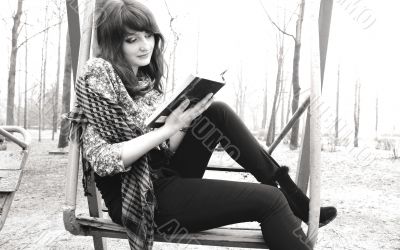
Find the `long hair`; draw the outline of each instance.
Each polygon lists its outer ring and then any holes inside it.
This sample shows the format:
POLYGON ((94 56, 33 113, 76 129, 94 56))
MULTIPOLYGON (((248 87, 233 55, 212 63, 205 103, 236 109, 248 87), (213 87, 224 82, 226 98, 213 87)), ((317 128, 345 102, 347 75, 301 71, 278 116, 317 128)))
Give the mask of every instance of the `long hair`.
POLYGON ((163 73, 164 58, 163 60, 164 39, 161 33, 153 15, 147 7, 140 3, 134 0, 107 0, 100 10, 96 20, 97 34, 97 39, 100 51, 98 56, 110 62, 120 77, 129 95, 133 99, 137 96, 143 96, 152 87, 160 93, 163 93, 163 87, 161 81, 163 73), (124 57, 122 47, 124 39, 127 34, 128 29, 139 31, 144 31, 154 35, 155 40, 155 44, 149 65, 139 67, 136 77, 131 66, 124 57), (143 88, 138 85, 138 76, 150 77, 154 84, 143 88))

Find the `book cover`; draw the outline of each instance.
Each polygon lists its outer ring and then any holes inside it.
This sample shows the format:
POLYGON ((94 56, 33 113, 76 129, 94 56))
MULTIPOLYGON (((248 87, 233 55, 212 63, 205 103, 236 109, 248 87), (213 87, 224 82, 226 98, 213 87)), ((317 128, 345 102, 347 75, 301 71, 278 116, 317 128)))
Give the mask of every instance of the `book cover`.
POLYGON ((175 94, 162 104, 154 111, 152 115, 148 117, 145 121, 145 126, 156 128, 160 127, 164 124, 166 119, 172 111, 176 109, 186 97, 190 100, 189 108, 204 98, 207 94, 211 93, 215 93, 219 91, 225 84, 225 82, 208 79, 198 76, 190 75, 186 81, 176 90, 175 94))

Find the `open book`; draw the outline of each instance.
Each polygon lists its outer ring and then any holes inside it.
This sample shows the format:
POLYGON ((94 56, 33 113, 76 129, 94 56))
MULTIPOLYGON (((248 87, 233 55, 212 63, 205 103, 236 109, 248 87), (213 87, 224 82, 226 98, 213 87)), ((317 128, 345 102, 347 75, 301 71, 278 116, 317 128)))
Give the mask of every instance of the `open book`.
POLYGON ((208 94, 212 92, 214 94, 225 85, 225 82, 212 80, 201 77, 200 76, 190 75, 186 81, 176 90, 172 97, 168 98, 168 100, 163 103, 154 111, 152 115, 148 117, 145 121, 145 126, 156 128, 160 127, 164 124, 166 119, 170 113, 178 107, 185 98, 189 98, 190 102, 189 108, 204 98, 208 94))

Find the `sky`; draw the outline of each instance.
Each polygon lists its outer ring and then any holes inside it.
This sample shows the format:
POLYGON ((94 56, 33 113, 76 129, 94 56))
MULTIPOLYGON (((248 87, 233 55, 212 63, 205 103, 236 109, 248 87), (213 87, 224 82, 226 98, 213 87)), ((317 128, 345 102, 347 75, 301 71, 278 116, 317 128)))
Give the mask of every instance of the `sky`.
MULTIPOLYGON (((176 68, 177 84, 185 79, 189 73, 197 71, 204 75, 216 75, 228 68, 227 79, 228 84, 216 97, 233 106, 233 94, 240 73, 247 87, 247 96, 246 123, 252 127, 254 118, 252 111, 260 113, 262 104, 263 88, 267 80, 270 93, 269 107, 271 107, 276 75, 276 30, 268 20, 261 6, 263 4, 272 18, 281 26, 284 18, 283 10, 286 10, 286 21, 297 8, 296 0, 282 0, 278 1, 266 0, 233 1, 223 0, 166 0, 171 14, 177 17, 174 26, 181 34, 176 54, 177 58, 176 68)), ((400 134, 400 117, 395 111, 400 105, 398 68, 400 36, 395 25, 400 23, 400 16, 396 13, 400 7, 400 2, 395 0, 374 1, 370 0, 334 0, 330 37, 324 83, 321 99, 325 132, 330 133, 335 112, 337 73, 340 66, 340 86, 341 90, 339 114, 341 126, 349 130, 353 130, 354 85, 357 80, 361 83, 361 122, 360 131, 362 137, 375 137, 375 98, 379 97, 379 134, 400 134)), ((1 19, 0 32, 7 35, 0 37, 0 49, 3 56, 0 60, 0 106, 5 104, 10 50, 11 17, 16 5, 16 0, 3 0, 4 7, 0 9, 1 19)), ((306 4, 306 16, 303 29, 300 77, 300 84, 304 92, 303 99, 307 95, 310 81, 310 51, 312 26, 308 24, 309 10, 306 4)), ((43 35, 30 40, 28 53, 29 63, 29 85, 33 88, 40 78, 40 61, 43 35)), ((43 27, 44 9, 45 0, 24 0, 28 10, 29 34, 33 34, 43 27)), ((169 16, 163 0, 143 0, 153 11, 161 29, 165 35, 168 45, 172 45, 172 37, 169 31, 169 16)), ((55 83, 56 62, 57 29, 50 31, 48 82, 55 83)), ((289 85, 291 77, 293 46, 292 38, 285 37, 285 56, 284 77, 289 85)), ((288 26, 288 32, 294 34, 294 23, 297 16, 293 16, 288 26)), ((22 49, 19 54, 19 60, 25 56, 22 49)), ((1 108, 0 115, 5 116, 5 110, 1 108)), ((66 32, 65 21, 62 27, 66 32)), ((21 82, 18 76, 16 82, 21 82)))

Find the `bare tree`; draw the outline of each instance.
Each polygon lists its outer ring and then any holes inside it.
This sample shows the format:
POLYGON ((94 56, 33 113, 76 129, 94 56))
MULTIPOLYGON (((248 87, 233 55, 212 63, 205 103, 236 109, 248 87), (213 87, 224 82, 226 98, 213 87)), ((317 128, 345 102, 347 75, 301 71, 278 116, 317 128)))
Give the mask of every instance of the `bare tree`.
POLYGON ((28 42, 27 25, 25 22, 25 40, 27 41, 25 44, 25 72, 24 85, 24 128, 27 129, 27 103, 28 79, 28 42))
POLYGON ((240 62, 240 67, 237 76, 237 85, 238 86, 234 85, 235 99, 235 111, 239 116, 242 119, 244 119, 245 113, 245 105, 246 99, 247 85, 243 85, 243 71, 242 66, 243 68, 242 62, 240 62))
POLYGON ((290 105, 292 98, 292 88, 289 88, 289 96, 287 101, 288 103, 287 108, 286 119, 285 123, 286 125, 289 121, 290 112, 291 108, 290 110, 290 105))
POLYGON ((361 88, 361 84, 359 80, 357 80, 355 86, 355 93, 354 112, 354 123, 355 127, 354 134, 354 147, 358 147, 359 143, 358 144, 358 140, 360 117, 360 96, 361 96, 360 92, 361 88))
MULTIPOLYGON (((302 25, 303 21, 304 13, 305 0, 301 0, 298 18, 296 24, 296 37, 294 38, 295 44, 293 61, 292 84, 293 91, 292 108, 292 114, 294 114, 298 108, 299 104, 300 92, 301 89, 299 83, 299 71, 300 53, 301 43, 302 25)), ((290 143, 290 148, 295 149, 298 147, 299 121, 297 121, 292 128, 291 138, 290 143)))
POLYGON ((281 104, 281 116, 280 121, 281 119, 281 125, 280 129, 282 130, 284 128, 285 124, 285 93, 286 95, 285 87, 286 83, 285 85, 283 81, 281 85, 280 99, 279 100, 281 104))
MULTIPOLYGON (((41 72, 39 92, 39 120, 38 133, 38 137, 39 143, 41 140, 41 134, 42 130, 44 127, 44 110, 45 106, 44 104, 46 100, 45 96, 46 90, 46 77, 47 61, 47 57, 48 35, 48 28, 44 33, 43 37, 42 52, 42 57, 41 72)), ((44 19, 45 17, 45 27, 49 26, 48 25, 48 1, 46 1, 45 14, 44 19)))
MULTIPOLYGON (((18 83, 18 97, 17 114, 17 126, 20 126, 21 118, 21 98, 22 100, 21 95, 21 79, 18 83)), ((19 67, 18 73, 19 71, 19 79, 23 78, 21 76, 22 72, 21 68, 21 64, 22 63, 18 62, 19 66, 18 69, 19 67)))
MULTIPOLYGON (((298 107, 299 103, 300 91, 301 89, 299 83, 299 66, 300 58, 301 38, 301 34, 304 12, 305 0, 301 0, 299 7, 299 11, 298 18, 296 24, 296 37, 286 31, 286 24, 283 29, 279 27, 279 25, 273 21, 262 3, 261 4, 264 9, 264 11, 268 17, 271 23, 284 35, 289 36, 293 38, 295 44, 294 51, 293 63, 292 80, 293 96, 292 101, 292 113, 294 114, 298 107)), ((292 128, 292 132, 290 142, 290 148, 295 150, 298 146, 298 137, 299 123, 298 120, 292 128)), ((267 146, 271 139, 273 131, 268 131, 269 137, 267 134, 267 146)), ((288 22, 290 24, 291 17, 288 22)), ((271 113, 271 118, 273 115, 271 113)))
POLYGON ((18 0, 17 10, 16 13, 13 17, 12 37, 11 42, 11 46, 10 65, 8 77, 8 83, 7 106, 7 113, 6 124, 10 125, 14 125, 14 109, 15 87, 16 63, 18 50, 17 43, 19 32, 18 32, 20 25, 21 21, 22 11, 23 0, 18 0))
MULTIPOLYGON (((65 114, 70 111, 71 86, 71 82, 72 78, 71 74, 72 68, 71 54, 70 41, 69 37, 67 32, 65 56, 64 71, 63 87, 62 94, 62 113, 65 114)), ((67 141, 69 130, 69 123, 67 119, 63 118, 61 121, 61 125, 58 144, 58 148, 64 148, 69 145, 68 144, 68 139, 67 141)))
POLYGON ((336 111, 335 128, 335 145, 337 146, 339 143, 339 93, 340 87, 339 89, 340 81, 340 66, 338 66, 337 77, 337 83, 336 100, 336 111))
POLYGON ((281 38, 278 46, 278 54, 277 56, 278 66, 276 78, 275 91, 272 109, 271 111, 271 115, 266 141, 266 145, 269 146, 271 145, 275 138, 275 133, 276 117, 278 101, 279 94, 281 90, 282 79, 282 71, 284 60, 284 53, 283 55, 284 47, 284 36, 281 35, 280 38, 281 38))
POLYGON ((55 2, 56 7, 57 5, 58 13, 59 26, 58 29, 58 44, 57 65, 57 70, 56 79, 55 94, 53 100, 53 118, 52 123, 53 127, 52 134, 52 140, 54 140, 55 133, 57 132, 58 122, 58 115, 59 109, 58 111, 59 95, 60 70, 61 54, 61 25, 63 17, 63 13, 62 8, 61 6, 65 6, 61 3, 61 1, 57 2, 59 3, 55 2))
POLYGON ((267 120, 268 102, 268 85, 267 76, 265 80, 264 94, 263 103, 262 120, 261 125, 261 129, 265 130, 267 120))
POLYGON ((176 23, 177 16, 173 16, 166 1, 167 0, 164 0, 165 5, 167 9, 170 19, 169 26, 170 24, 170 29, 173 35, 173 44, 171 50, 169 61, 169 64, 167 77, 166 81, 168 84, 168 79, 171 84, 171 92, 174 92, 175 84, 175 77, 176 55, 176 51, 180 37, 180 34, 174 26, 175 21, 176 23))
POLYGON ((376 98, 376 102, 375 106, 377 107, 375 107, 376 111, 375 109, 376 114, 375 129, 375 138, 378 138, 378 120, 379 116, 378 118, 379 111, 378 113, 379 109, 379 97, 377 94, 376 98))

